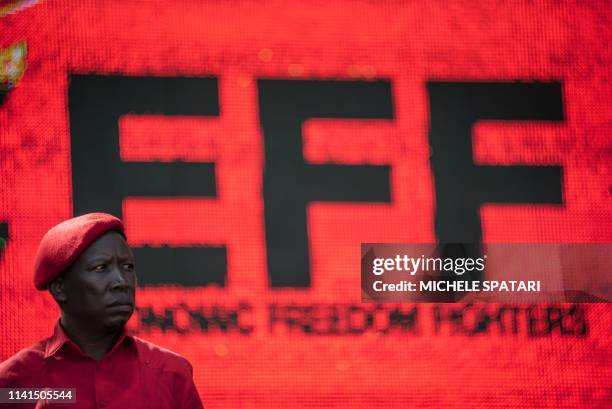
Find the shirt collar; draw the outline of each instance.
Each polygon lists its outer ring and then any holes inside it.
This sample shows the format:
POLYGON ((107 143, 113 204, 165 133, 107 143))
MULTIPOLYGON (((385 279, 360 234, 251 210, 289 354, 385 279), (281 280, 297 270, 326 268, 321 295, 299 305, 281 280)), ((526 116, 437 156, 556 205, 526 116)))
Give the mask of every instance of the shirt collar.
MULTIPOLYGON (((68 336, 60 323, 60 319, 58 319, 55 325, 53 335, 49 339, 46 346, 44 358, 48 358, 55 355, 66 343, 73 345, 78 351, 82 353, 80 347, 73 341, 68 336)), ((122 329, 118 340, 111 350, 106 354, 109 354, 115 350, 126 338, 131 338, 124 325, 122 329)))

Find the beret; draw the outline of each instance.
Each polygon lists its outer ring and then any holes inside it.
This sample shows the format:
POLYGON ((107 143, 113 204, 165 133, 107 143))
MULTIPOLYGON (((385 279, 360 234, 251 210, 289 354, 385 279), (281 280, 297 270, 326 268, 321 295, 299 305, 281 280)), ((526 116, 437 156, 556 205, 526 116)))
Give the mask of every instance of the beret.
POLYGON ((96 240, 110 230, 116 231, 125 236, 124 227, 122 221, 116 217, 105 213, 90 213, 63 221, 50 229, 44 236, 41 241, 36 254, 34 268, 34 284, 37 290, 46 290, 49 283, 59 276, 96 240))

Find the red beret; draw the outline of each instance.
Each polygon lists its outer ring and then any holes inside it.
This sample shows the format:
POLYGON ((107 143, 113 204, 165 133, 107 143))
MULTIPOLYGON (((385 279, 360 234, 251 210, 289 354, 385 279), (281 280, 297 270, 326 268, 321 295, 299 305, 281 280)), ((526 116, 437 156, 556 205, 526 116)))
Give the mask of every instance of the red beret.
POLYGON ((39 290, 46 290, 48 284, 60 275, 97 239, 108 231, 113 230, 125 235, 122 221, 112 215, 103 213, 91 213, 66 220, 51 228, 42 239, 36 255, 34 269, 34 285, 39 290))

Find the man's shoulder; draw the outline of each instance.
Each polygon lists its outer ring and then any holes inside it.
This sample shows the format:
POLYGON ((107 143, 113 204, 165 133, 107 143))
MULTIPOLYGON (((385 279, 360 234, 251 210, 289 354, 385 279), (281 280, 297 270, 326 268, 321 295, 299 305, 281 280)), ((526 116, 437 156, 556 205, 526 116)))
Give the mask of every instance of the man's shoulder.
POLYGON ((18 352, 4 361, 0 363, 0 385, 5 385, 29 378, 32 373, 37 373, 39 366, 43 363, 47 338, 29 347, 23 349, 18 352))
POLYGON ((192 366, 186 358, 175 352, 148 341, 136 336, 132 336, 140 356, 144 364, 152 368, 166 372, 175 372, 185 376, 191 377, 193 372, 192 366))

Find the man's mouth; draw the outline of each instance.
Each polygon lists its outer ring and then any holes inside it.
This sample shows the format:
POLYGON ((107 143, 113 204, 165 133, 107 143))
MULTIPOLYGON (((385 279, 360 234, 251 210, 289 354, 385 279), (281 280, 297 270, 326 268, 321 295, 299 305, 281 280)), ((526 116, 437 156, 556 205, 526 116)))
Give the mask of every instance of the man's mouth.
POLYGON ((133 309, 134 307, 134 303, 130 301, 117 301, 108 305, 107 304, 107 308, 118 309, 133 309))

